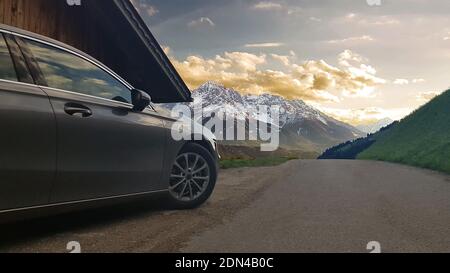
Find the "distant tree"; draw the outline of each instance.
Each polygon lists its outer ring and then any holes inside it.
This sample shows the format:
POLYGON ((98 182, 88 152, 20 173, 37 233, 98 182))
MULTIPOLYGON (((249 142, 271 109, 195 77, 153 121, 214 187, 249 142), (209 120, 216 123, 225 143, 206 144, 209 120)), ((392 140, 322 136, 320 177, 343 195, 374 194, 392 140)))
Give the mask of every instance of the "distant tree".
POLYGON ((396 122, 384 127, 374 134, 369 134, 367 137, 345 142, 334 147, 328 149, 317 159, 356 159, 358 155, 373 145, 376 141, 377 136, 381 133, 386 131, 397 125, 400 122, 396 122))

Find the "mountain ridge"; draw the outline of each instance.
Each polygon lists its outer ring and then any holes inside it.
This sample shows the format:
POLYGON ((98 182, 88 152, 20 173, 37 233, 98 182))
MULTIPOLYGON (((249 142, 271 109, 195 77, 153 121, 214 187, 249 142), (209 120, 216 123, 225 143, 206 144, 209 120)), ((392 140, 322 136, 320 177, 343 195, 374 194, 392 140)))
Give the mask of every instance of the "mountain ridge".
POLYGON ((190 106, 195 107, 202 106, 205 115, 221 110, 225 110, 229 113, 234 114, 237 119, 258 119, 263 122, 271 124, 273 121, 269 115, 261 118, 253 113, 248 113, 248 109, 259 105, 280 107, 280 131, 281 147, 289 149, 296 149, 320 152, 331 146, 351 139, 355 139, 366 135, 365 133, 350 125, 330 117, 300 100, 290 100, 274 95, 269 94, 253 95, 241 95, 238 91, 213 82, 207 82, 192 92, 194 101, 190 106))

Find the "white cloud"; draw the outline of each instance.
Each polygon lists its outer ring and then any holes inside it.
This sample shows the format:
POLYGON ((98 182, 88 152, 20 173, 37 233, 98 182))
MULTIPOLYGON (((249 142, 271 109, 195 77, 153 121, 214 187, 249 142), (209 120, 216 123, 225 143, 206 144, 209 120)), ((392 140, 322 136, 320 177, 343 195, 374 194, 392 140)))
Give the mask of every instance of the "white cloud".
POLYGON ((400 21, 395 19, 390 19, 386 17, 381 17, 380 19, 373 21, 369 21, 361 20, 360 22, 361 24, 365 24, 379 26, 393 25, 397 25, 400 24, 400 21))
POLYGON ((202 17, 196 20, 191 21, 188 25, 190 27, 195 27, 204 25, 212 27, 216 26, 215 25, 215 24, 210 18, 206 17, 202 17))
POLYGON ((288 5, 284 5, 278 2, 274 1, 261 1, 250 7, 254 10, 267 11, 280 11, 284 12, 288 15, 294 15, 299 13, 303 11, 302 7, 288 5))
POLYGON ((345 17, 347 20, 351 20, 355 18, 357 15, 354 13, 350 13, 345 16, 345 17))
POLYGON ((425 83, 426 81, 425 79, 419 78, 411 79, 413 80, 398 78, 400 79, 395 79, 393 82, 393 84, 397 85, 401 85, 416 84, 425 83))
POLYGON ((362 36, 358 36, 341 39, 336 40, 332 40, 328 41, 328 43, 333 44, 345 43, 360 42, 371 42, 375 40, 372 36, 368 35, 364 35, 362 36))
POLYGON ((387 81, 376 76, 377 72, 375 68, 370 65, 364 63, 369 61, 368 59, 350 50, 346 50, 338 55, 338 60, 340 65, 346 68, 347 71, 351 73, 354 78, 359 78, 369 80, 374 84, 359 87, 361 88, 356 92, 354 92, 355 90, 350 89, 344 90, 343 94, 348 97, 375 97, 375 85, 385 84, 387 81))
POLYGON ((279 61, 280 62, 286 66, 289 66, 290 64, 290 56, 279 55, 275 54, 271 54, 271 57, 275 60, 279 61))
POLYGON ((283 9, 283 6, 279 3, 272 2, 268 1, 262 1, 252 6, 253 9, 262 10, 279 10, 283 9))
POLYGON ((171 51, 171 48, 167 46, 162 46, 162 48, 166 55, 169 55, 171 51))
POLYGON ((416 84, 420 83, 424 83, 427 81, 424 79, 420 78, 418 79, 414 79, 413 78, 412 83, 416 84))
POLYGON ((148 6, 150 7, 147 7, 146 11, 149 16, 153 16, 157 14, 158 12, 159 14, 159 10, 155 8, 157 7, 152 6, 148 6))
MULTIPOLYGON (((295 7, 293 6, 291 7, 287 7, 287 14, 289 15, 293 15, 298 14, 303 12, 303 9, 299 7, 295 7)), ((316 19, 318 19, 317 17, 316 19)))
POLYGON ((354 125, 365 125, 372 124, 386 118, 389 118, 393 120, 399 120, 410 114, 413 110, 409 108, 402 108, 386 109, 377 107, 373 107, 353 109, 348 109, 332 108, 322 107, 318 106, 319 110, 341 121, 354 125))
POLYGON ((140 13, 144 13, 151 17, 156 15, 159 11, 155 6, 145 3, 144 3, 141 1, 135 0, 131 0, 131 1, 134 6, 140 13))
POLYGON ((432 91, 428 92, 423 92, 419 94, 416 96, 416 100, 421 103, 426 103, 428 102, 437 96, 438 96, 443 92, 439 92, 432 91))
POLYGON ((267 42, 269 43, 262 43, 246 44, 245 47, 248 48, 267 48, 280 47, 284 45, 283 43, 271 42, 267 42))
POLYGON ((368 60, 362 56, 353 52, 352 51, 347 49, 345 51, 338 55, 338 60, 340 65, 345 66, 350 66, 350 63, 353 62, 360 63, 364 62, 368 62, 368 60))
POLYGON ((352 13, 345 15, 344 20, 351 23, 355 23, 360 25, 373 26, 378 26, 397 25, 402 23, 398 20, 389 16, 369 16, 365 15, 363 16, 353 13, 352 13))
POLYGON ((393 83, 393 84, 398 85, 408 85, 410 83, 409 80, 405 79, 395 79, 393 83))
POLYGON ((309 18, 311 21, 320 22, 322 22, 322 19, 321 19, 313 16, 309 18))

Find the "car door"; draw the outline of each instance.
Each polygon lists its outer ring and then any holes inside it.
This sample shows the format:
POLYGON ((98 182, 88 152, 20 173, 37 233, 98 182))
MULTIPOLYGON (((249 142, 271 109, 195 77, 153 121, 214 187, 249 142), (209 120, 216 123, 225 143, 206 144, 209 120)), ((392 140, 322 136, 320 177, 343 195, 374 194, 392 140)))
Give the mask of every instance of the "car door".
POLYGON ((44 205, 48 204, 51 187, 55 177, 56 167, 56 126, 55 117, 48 97, 38 86, 34 85, 25 63, 24 59, 17 44, 11 35, 0 32, 0 172, 0 210, 7 210, 44 205))
POLYGON ((39 41, 22 38, 20 42, 28 58, 31 67, 35 67, 34 71, 39 71, 43 90, 48 94, 56 116, 58 137, 57 153, 58 163, 56 181, 51 198, 52 202, 66 202, 109 197, 162 190, 164 185, 160 180, 162 169, 166 135, 162 120, 150 108, 138 113, 132 110, 130 87, 106 68, 79 53, 39 41))

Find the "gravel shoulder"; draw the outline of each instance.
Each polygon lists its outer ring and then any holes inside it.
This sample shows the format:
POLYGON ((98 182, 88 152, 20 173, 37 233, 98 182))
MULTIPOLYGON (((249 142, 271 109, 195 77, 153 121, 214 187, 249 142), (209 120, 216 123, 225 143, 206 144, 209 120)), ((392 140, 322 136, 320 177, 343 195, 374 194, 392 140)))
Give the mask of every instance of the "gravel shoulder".
POLYGON ((221 171, 218 184, 212 197, 205 205, 197 209, 189 211, 166 211, 152 201, 81 212, 0 227, 0 252, 46 252, 55 253, 66 252, 66 244, 71 241, 76 241, 81 244, 83 252, 178 252, 189 240, 193 236, 231 219, 238 211, 246 207, 265 191, 273 182, 272 176, 282 176, 289 167, 289 163, 281 166, 275 167, 231 169, 221 171))

